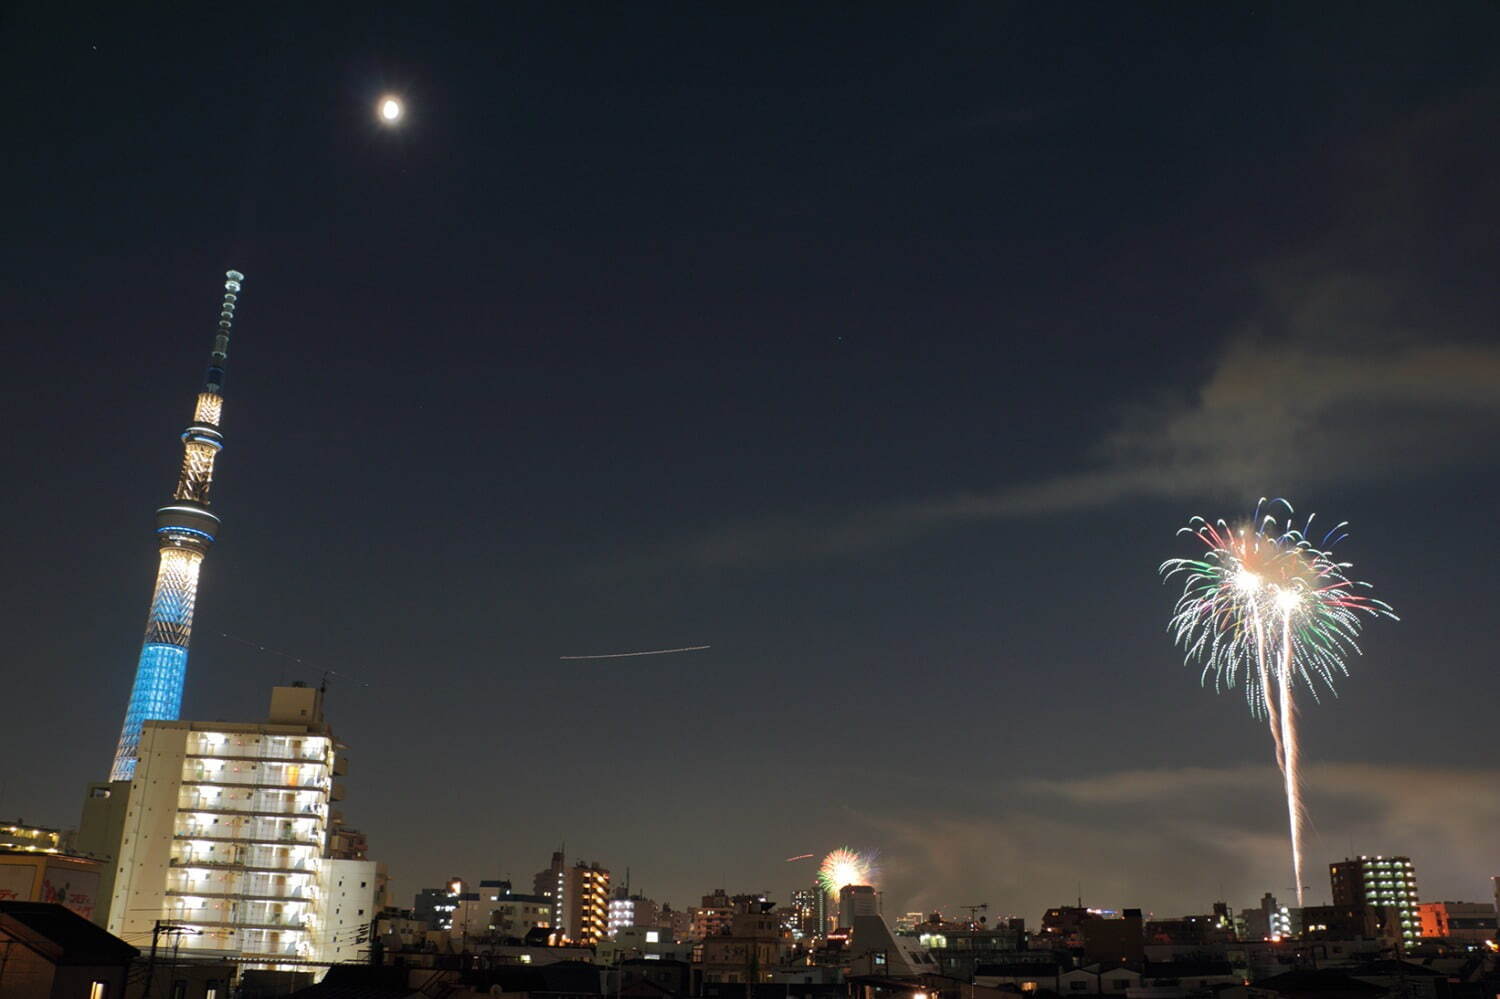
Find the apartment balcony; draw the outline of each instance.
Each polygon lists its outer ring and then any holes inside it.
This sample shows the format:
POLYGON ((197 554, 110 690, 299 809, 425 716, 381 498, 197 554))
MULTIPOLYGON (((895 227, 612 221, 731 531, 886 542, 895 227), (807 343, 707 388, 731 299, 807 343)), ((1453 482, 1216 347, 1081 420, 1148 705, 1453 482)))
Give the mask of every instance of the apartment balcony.
POLYGON ((215 788, 187 787, 179 795, 179 808, 183 810, 204 807, 232 808, 241 810, 298 813, 322 810, 322 796, 320 788, 289 788, 270 786, 240 793, 222 792, 215 788))
POLYGON ((317 868, 305 866, 305 861, 295 864, 276 865, 272 864, 256 864, 244 861, 234 861, 188 857, 174 857, 169 860, 169 866, 173 868, 199 868, 209 870, 237 871, 278 874, 318 874, 317 868))
POLYGON ((184 754, 186 760, 193 761, 211 760, 254 764, 274 764, 322 767, 328 766, 326 757, 322 754, 307 756, 255 755, 220 752, 191 753, 184 754))
POLYGON ((179 841, 193 841, 214 844, 264 845, 273 846, 279 845, 321 847, 322 841, 321 837, 303 838, 295 838, 291 836, 267 837, 260 838, 247 836, 239 837, 210 836, 194 832, 174 833, 173 839, 179 841))
POLYGON ((179 806, 179 812, 187 812, 226 817, 232 820, 239 819, 258 819, 303 821, 310 820, 321 826, 325 821, 320 811, 290 811, 235 809, 219 807, 208 807, 201 805, 190 805, 186 807, 179 806))
POLYGON ((263 819, 240 821, 233 820, 208 822, 184 821, 180 819, 174 826, 175 834, 208 840, 219 840, 226 839, 250 841, 302 842, 323 843, 323 836, 320 823, 313 821, 304 821, 293 824, 289 821, 280 822, 263 819))
POLYGON ((236 920, 215 921, 199 920, 186 915, 173 916, 173 922, 191 928, 228 929, 274 931, 284 933, 306 934, 312 932, 312 927, 300 923, 284 922, 256 922, 236 920))
POLYGON ((332 741, 322 737, 312 736, 302 738, 264 734, 258 737, 197 732, 189 734, 186 745, 187 752, 211 757, 257 759, 272 757, 290 758, 298 761, 323 759, 333 747, 332 741))
MULTIPOLYGON (((329 783, 327 779, 320 777, 300 777, 295 780, 288 780, 283 777, 275 779, 247 779, 257 775, 240 773, 234 773, 211 776, 207 773, 195 773, 184 776, 181 782, 184 787, 204 787, 257 790, 311 790, 326 791, 329 783)), ((267 773, 266 778, 276 777, 267 773)))
POLYGON ((258 894, 249 892, 229 891, 212 891, 194 888, 166 889, 164 895, 177 898, 196 898, 235 901, 276 903, 281 904, 314 904, 319 900, 315 894, 300 894, 295 891, 280 893, 268 893, 258 894))
POLYGON ((281 950, 267 951, 243 949, 238 954, 241 969, 254 968, 261 964, 270 965, 280 965, 287 964, 300 969, 308 962, 309 958, 296 944, 292 944, 281 950))

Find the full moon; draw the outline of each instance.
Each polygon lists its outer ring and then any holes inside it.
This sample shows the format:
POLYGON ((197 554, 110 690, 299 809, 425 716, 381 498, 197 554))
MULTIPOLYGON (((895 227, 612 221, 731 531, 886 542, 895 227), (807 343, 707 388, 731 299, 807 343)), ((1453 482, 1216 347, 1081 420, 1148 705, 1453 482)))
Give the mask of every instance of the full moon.
POLYGON ((402 117, 404 111, 401 101, 394 97, 384 97, 380 103, 379 108, 379 117, 386 123, 394 123, 402 117))

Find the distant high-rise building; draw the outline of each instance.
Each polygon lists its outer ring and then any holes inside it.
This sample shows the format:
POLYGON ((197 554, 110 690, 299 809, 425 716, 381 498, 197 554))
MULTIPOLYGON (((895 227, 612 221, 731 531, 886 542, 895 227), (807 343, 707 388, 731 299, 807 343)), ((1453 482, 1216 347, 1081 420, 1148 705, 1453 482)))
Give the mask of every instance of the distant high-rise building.
POLYGON ((663 934, 661 939, 668 942, 685 941, 691 938, 692 922, 690 911, 674 909, 670 904, 663 902, 657 918, 657 927, 663 934))
POLYGON ((515 893, 507 880, 480 881, 479 894, 485 903, 483 907, 488 919, 487 931, 490 936, 504 940, 524 940, 529 933, 536 929, 553 929, 555 924, 551 899, 542 896, 515 893))
POLYGON ((451 928, 459 894, 445 887, 422 889, 415 895, 413 903, 413 916, 424 924, 427 929, 436 930, 447 930, 451 928))
POLYGON ((852 927, 856 916, 872 916, 879 915, 878 897, 873 886, 865 885, 846 885, 841 888, 839 894, 839 926, 844 927, 852 927))
POLYGON ((1418 888, 1413 864, 1408 857, 1362 856, 1356 859, 1347 859, 1330 865, 1330 878, 1334 906, 1366 905, 1382 909, 1395 909, 1394 919, 1387 915, 1382 919, 1386 935, 1408 945, 1421 935, 1418 888))
POLYGON ((535 874, 533 878, 533 894, 550 900, 557 926, 566 933, 567 929, 565 904, 568 878, 564 851, 554 851, 549 866, 535 874))
POLYGON ((1061 906, 1047 909, 1042 916, 1039 935, 1047 938, 1051 944, 1072 949, 1082 946, 1082 927, 1084 923, 1101 917, 1103 913, 1081 906, 1061 906))
POLYGON ((720 935, 728 929, 735 910, 731 899, 725 890, 721 888, 702 897, 700 906, 690 908, 690 938, 695 941, 700 941, 707 937, 720 935))
POLYGON ((1243 939, 1256 941, 1271 940, 1279 940, 1291 934, 1292 923, 1290 910, 1285 905, 1280 905, 1274 895, 1268 892, 1263 895, 1260 906, 1241 910, 1243 939))
POLYGON ((616 889, 609 900, 607 908, 607 931, 609 937, 614 938, 619 930, 634 927, 658 928, 659 908, 655 901, 638 894, 631 895, 626 887, 616 889))
POLYGON ((819 909, 818 896, 823 894, 818 887, 793 890, 791 898, 791 906, 795 913, 797 936, 816 936, 824 932, 817 922, 819 909))
POLYGON ((573 867, 568 869, 564 903, 565 927, 569 938, 580 943, 593 944, 606 937, 608 928, 608 907, 610 872, 596 863, 586 864, 580 861, 573 867))
POLYGON ((302 684, 273 689, 268 719, 263 724, 151 720, 143 725, 135 775, 129 786, 108 928, 121 937, 149 940, 157 922, 183 927, 175 946, 198 957, 234 957, 253 967, 299 968, 307 962, 352 960, 372 918, 379 889, 376 864, 370 860, 334 859, 327 855, 329 804, 335 796, 334 776, 344 772, 333 735, 323 718, 320 691, 302 684))
POLYGON ((820 883, 815 882, 810 889, 814 896, 814 916, 816 927, 814 934, 821 936, 827 935, 832 927, 834 913, 831 911, 829 894, 820 883))
POLYGON ((227 272, 214 342, 203 386, 197 397, 192 421, 182 435, 184 453, 178 483, 171 502, 156 511, 159 566, 138 665, 110 776, 111 781, 129 781, 134 774, 143 723, 151 719, 177 720, 182 700, 200 565, 219 531, 219 518, 208 509, 216 456, 223 445, 221 426, 224 375, 230 332, 244 275, 232 270, 227 272))

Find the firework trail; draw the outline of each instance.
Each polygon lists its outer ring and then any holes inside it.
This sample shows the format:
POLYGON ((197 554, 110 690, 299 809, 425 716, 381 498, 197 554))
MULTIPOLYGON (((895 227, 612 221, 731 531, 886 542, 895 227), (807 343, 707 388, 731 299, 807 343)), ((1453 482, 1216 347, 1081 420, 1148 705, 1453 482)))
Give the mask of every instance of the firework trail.
POLYGON ((559 660, 587 660, 610 659, 662 655, 705 650, 711 648, 710 644, 694 646, 607 654, 579 655, 567 655, 559 656, 559 660))
POLYGON ((878 875, 874 854, 863 854, 846 846, 835 849, 824 857, 817 876, 819 884, 827 895, 837 897, 842 888, 849 885, 873 885, 878 875))
POLYGON ((1215 691, 1243 687, 1251 713, 1268 721, 1286 796, 1293 867, 1299 906, 1303 905, 1302 797, 1295 695, 1299 682, 1316 702, 1321 689, 1335 695, 1334 677, 1348 675, 1347 658, 1360 652, 1357 642, 1364 616, 1397 618, 1389 605, 1362 593, 1371 584, 1347 578, 1353 563, 1335 561, 1330 550, 1346 536, 1343 522, 1335 527, 1315 546, 1309 539, 1313 516, 1299 528, 1291 524, 1292 506, 1284 500, 1271 501, 1270 508, 1285 507, 1281 522, 1262 498, 1251 521, 1239 527, 1195 517, 1178 533, 1194 536, 1206 549, 1199 558, 1170 558, 1158 568, 1166 580, 1180 575, 1184 584, 1168 629, 1185 652, 1184 662, 1200 661, 1204 685, 1212 674, 1215 691))

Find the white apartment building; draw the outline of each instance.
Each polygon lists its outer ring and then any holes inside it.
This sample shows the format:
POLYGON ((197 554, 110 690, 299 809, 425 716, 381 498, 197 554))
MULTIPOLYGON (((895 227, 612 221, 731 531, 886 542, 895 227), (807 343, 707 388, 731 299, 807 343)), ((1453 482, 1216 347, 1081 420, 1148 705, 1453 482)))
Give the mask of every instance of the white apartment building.
POLYGON ((332 781, 341 770, 332 733, 322 719, 320 691, 304 686, 274 688, 268 722, 257 724, 153 720, 145 725, 127 804, 109 919, 109 931, 132 941, 149 941, 157 919, 180 926, 172 941, 185 954, 250 958, 248 966, 292 969, 306 962, 350 960, 367 942, 360 931, 374 916, 376 881, 374 862, 326 859, 330 803, 339 796, 332 781))

